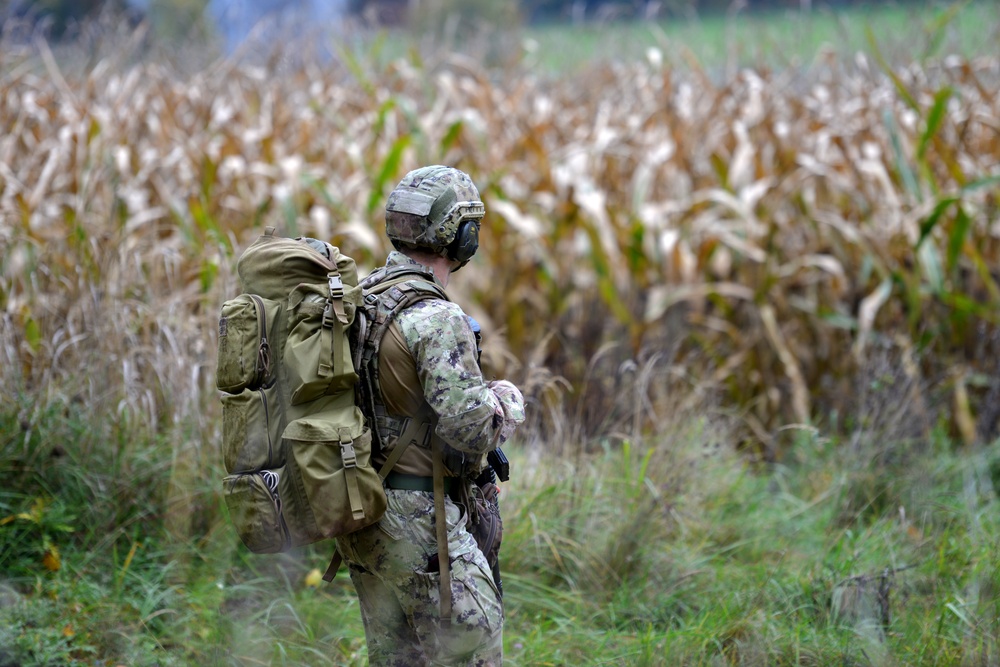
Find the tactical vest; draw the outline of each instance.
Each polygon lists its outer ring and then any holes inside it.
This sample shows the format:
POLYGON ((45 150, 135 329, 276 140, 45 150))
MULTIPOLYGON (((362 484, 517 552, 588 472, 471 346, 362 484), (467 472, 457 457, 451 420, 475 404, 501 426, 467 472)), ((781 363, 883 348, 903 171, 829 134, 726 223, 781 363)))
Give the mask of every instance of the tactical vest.
MULTIPOLYGON (((360 374, 359 391, 359 404, 367 419, 373 435, 373 451, 385 454, 388 445, 393 444, 392 453, 397 461, 403 450, 412 445, 426 449, 431 447, 438 418, 424 401, 418 414, 401 417, 390 415, 384 403, 380 379, 379 362, 383 342, 391 324, 403 310, 423 300, 434 299, 450 300, 445 292, 434 280, 433 274, 415 265, 397 265, 378 269, 360 283, 364 295, 362 307, 363 316, 358 318, 355 330, 355 366, 360 374)), ((466 456, 442 443, 449 472, 453 475, 462 474, 466 456)))

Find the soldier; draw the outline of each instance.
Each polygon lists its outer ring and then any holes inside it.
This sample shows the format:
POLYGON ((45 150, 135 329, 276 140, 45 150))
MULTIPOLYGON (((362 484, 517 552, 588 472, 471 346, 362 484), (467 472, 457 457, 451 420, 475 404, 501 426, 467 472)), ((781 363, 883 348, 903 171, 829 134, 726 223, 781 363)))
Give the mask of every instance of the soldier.
POLYGON ((478 364, 476 339, 467 316, 444 293, 452 273, 464 266, 478 249, 478 233, 485 209, 468 174, 449 167, 429 166, 408 173, 390 195, 386 207, 386 231, 395 248, 384 266, 362 281, 370 305, 378 298, 380 318, 391 322, 374 346, 374 360, 360 364, 362 401, 381 447, 372 447, 376 469, 388 459, 395 462, 385 481, 389 509, 377 524, 337 540, 339 551, 346 561, 360 601, 370 665, 501 665, 503 612, 499 585, 483 552, 468 529, 475 522, 489 519, 476 509, 479 490, 472 482, 486 467, 486 455, 506 441, 525 416, 521 392, 508 381, 485 381, 478 364))

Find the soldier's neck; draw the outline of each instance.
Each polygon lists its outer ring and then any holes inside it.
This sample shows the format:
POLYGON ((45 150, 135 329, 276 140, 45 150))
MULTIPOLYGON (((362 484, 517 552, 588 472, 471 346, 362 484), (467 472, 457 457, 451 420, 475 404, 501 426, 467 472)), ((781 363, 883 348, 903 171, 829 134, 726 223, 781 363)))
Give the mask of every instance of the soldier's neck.
POLYGON ((430 269, 443 288, 447 288, 452 269, 457 262, 440 255, 407 249, 402 252, 415 261, 430 269))

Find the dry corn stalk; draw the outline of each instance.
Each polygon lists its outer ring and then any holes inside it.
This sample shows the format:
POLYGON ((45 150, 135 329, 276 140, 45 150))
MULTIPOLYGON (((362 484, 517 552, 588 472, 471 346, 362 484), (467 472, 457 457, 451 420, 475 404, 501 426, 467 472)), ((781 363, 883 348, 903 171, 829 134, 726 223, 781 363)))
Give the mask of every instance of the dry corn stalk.
POLYGON ((515 358, 527 359, 550 331, 556 331, 543 363, 579 388, 590 360, 607 341, 620 341, 622 357, 650 355, 672 343, 665 322, 680 308, 687 332, 675 359, 690 375, 719 388, 731 404, 747 407, 764 433, 787 421, 805 422, 849 404, 856 370, 869 345, 888 345, 899 335, 924 352, 921 369, 929 378, 976 377, 998 350, 1000 235, 997 200, 1000 157, 1000 60, 992 58, 883 72, 859 56, 857 65, 824 64, 786 76, 747 70, 722 83, 653 62, 594 68, 563 82, 512 69, 494 72, 447 55, 423 65, 401 60, 381 68, 359 60, 276 73, 222 62, 184 78, 157 64, 125 67, 101 60, 83 76, 65 76, 50 56, 43 65, 6 56, 0 64, 0 244, 2 250, 3 386, 112 398, 118 408, 157 419, 201 413, 214 365, 213 321, 219 301, 238 290, 231 272, 235 254, 268 222, 285 232, 330 238, 370 268, 385 255, 380 209, 389 188, 408 168, 437 161, 471 171, 486 199, 489 213, 476 266, 456 280, 459 298, 505 340, 515 358))

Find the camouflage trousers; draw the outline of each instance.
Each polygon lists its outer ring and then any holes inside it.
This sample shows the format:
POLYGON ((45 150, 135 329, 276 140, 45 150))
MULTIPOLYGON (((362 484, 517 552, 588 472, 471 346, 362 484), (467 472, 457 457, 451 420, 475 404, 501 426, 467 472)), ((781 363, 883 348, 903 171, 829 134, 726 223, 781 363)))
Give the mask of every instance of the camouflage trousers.
POLYGON ((501 667, 503 610, 499 594, 484 556, 465 527, 465 517, 460 507, 448 499, 446 503, 453 606, 450 625, 440 623, 439 574, 436 569, 437 543, 435 535, 433 493, 387 489, 388 509, 377 524, 337 540, 338 548, 349 566, 351 577, 358 594, 365 631, 370 666, 415 667, 423 665, 501 667))

